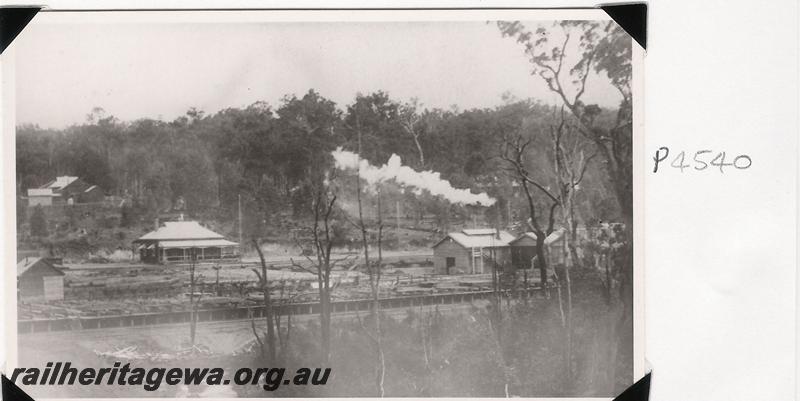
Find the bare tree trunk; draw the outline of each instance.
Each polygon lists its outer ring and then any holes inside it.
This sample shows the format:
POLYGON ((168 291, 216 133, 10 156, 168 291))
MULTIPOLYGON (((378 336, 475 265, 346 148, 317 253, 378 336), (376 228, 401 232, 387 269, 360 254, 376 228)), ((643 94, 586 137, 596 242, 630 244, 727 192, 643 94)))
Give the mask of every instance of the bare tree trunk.
POLYGON ((573 313, 572 300, 572 292, 570 272, 569 266, 565 266, 564 272, 565 278, 564 277, 565 284, 567 309, 566 310, 566 351, 565 362, 567 382, 572 383, 574 373, 572 368, 573 328, 573 321, 572 317, 573 313))
POLYGON ((197 315, 197 305, 199 302, 199 296, 197 300, 195 298, 196 274, 195 276, 196 262, 193 254, 191 255, 190 272, 190 342, 192 349, 195 345, 196 339, 197 315))
POLYGON ((255 272, 259 277, 260 285, 263 295, 263 302, 267 327, 267 341, 268 357, 269 361, 274 361, 276 355, 275 334, 273 314, 268 286, 267 267, 263 253, 257 241, 253 238, 252 242, 259 256, 261 264, 261 271, 260 275, 256 269, 255 272))
POLYGON ((503 143, 502 158, 511 166, 511 170, 522 187, 527 201, 529 213, 529 225, 536 236, 536 257, 541 277, 541 285, 545 295, 549 297, 547 270, 548 264, 545 252, 545 239, 554 231, 555 216, 556 210, 561 204, 561 199, 552 193, 539 181, 531 177, 526 167, 527 148, 531 143, 532 139, 524 139, 520 133, 512 138, 505 136, 503 143), (530 186, 535 187, 544 198, 551 202, 548 215, 542 214, 547 218, 545 224, 539 224, 539 212, 530 186))
POLYGON ((536 261, 539 266, 539 268, 541 279, 541 285, 547 295, 549 293, 548 284, 549 279, 548 274, 548 264, 547 257, 545 249, 545 239, 546 234, 540 231, 535 233, 537 237, 536 244, 536 261))
MULTIPOLYGON (((321 360, 325 363, 330 362, 331 324, 331 308, 332 290, 330 281, 332 269, 337 262, 347 259, 332 260, 333 241, 331 235, 331 220, 334 216, 336 196, 328 193, 326 186, 321 179, 316 181, 311 182, 313 192, 312 203, 313 225, 310 229, 312 237, 312 246, 315 254, 316 260, 306 256, 307 261, 316 267, 314 271, 292 261, 293 266, 307 271, 316 275, 319 300, 320 337, 321 360)), ((291 328, 291 323, 287 319, 287 339, 291 328)), ((332 175, 326 177, 331 180, 335 179, 332 175)))
POLYGON ((504 397, 508 398, 512 396, 511 391, 512 384, 516 382, 513 368, 508 364, 503 341, 502 316, 499 312, 502 303, 498 301, 493 301, 496 305, 493 310, 488 319, 491 331, 492 331, 500 361, 499 362, 503 369, 504 385, 503 387, 504 397))
POLYGON ((374 310, 376 311, 375 318, 376 343, 377 353, 377 363, 378 369, 376 381, 376 386, 380 397, 383 397, 385 392, 384 386, 385 376, 385 356, 382 341, 382 333, 381 320, 379 312, 380 304, 380 285, 382 261, 382 238, 383 230, 381 200, 381 193, 379 188, 378 193, 378 204, 377 208, 378 222, 378 256, 377 263, 375 267, 375 283, 373 293, 374 310))
MULTIPOLYGON (((431 362, 433 354, 433 341, 432 334, 433 318, 431 313, 425 314, 421 304, 419 307, 419 319, 420 339, 422 346, 424 367, 423 380, 423 384, 420 392, 422 396, 428 396, 427 391, 430 385, 432 378, 432 369, 431 362)), ((438 316, 438 304, 436 307, 436 313, 438 316)))
MULTIPOLYGON (((356 178, 356 193, 358 212, 358 225, 361 232, 362 242, 366 267, 368 272, 372 297, 371 310, 372 316, 375 322, 375 334, 372 341, 375 343, 377 361, 375 383, 377 395, 382 398, 385 392, 384 387, 385 365, 384 355, 381 340, 379 289, 380 271, 380 266, 382 255, 380 243, 382 234, 382 227, 379 222, 379 227, 378 266, 374 266, 370 263, 369 254, 369 245, 367 228, 363 216, 363 207, 360 178, 360 161, 359 161, 356 178)), ((361 131, 359 119, 357 119, 358 150, 359 158, 362 150, 361 143, 361 131)), ((379 204, 378 219, 381 220, 380 207, 379 204)))
MULTIPOLYGON (((284 346, 282 337, 281 320, 282 322, 280 311, 276 311, 274 315, 276 334, 278 346, 282 353, 284 346)), ((279 299, 281 305, 285 297, 285 283, 282 279, 280 289, 280 295, 279 299)))
POLYGON ((292 317, 291 308, 290 311, 287 315, 286 330, 286 341, 287 347, 291 344, 290 341, 291 341, 292 317))
POLYGON ((266 359, 266 350, 263 342, 257 331, 255 323, 255 320, 251 313, 249 317, 250 317, 251 327, 252 331, 260 350, 262 357, 266 359))
POLYGON ((419 134, 415 133, 412 133, 412 137, 419 154, 420 164, 420 169, 424 169, 425 163, 423 149, 419 140, 419 134))
POLYGON ((320 304, 320 316, 322 341, 323 359, 324 363, 328 363, 330 360, 331 325, 330 289, 328 283, 321 279, 320 304))
MULTIPOLYGON (((621 275, 619 291, 619 295, 622 305, 622 309, 615 326, 614 335, 615 343, 613 356, 614 376, 612 379, 616 390, 623 386, 627 386, 631 382, 629 369, 632 370, 633 344, 632 338, 633 334, 633 285, 632 281, 633 269, 633 248, 630 236, 628 236, 624 245, 620 250, 623 254, 623 259, 620 265, 621 275), (620 363, 621 355, 630 365, 620 363), (617 381, 616 378, 625 378, 625 380, 617 381), (619 382, 622 385, 615 385, 619 382)), ((627 223, 626 234, 630 235, 633 227, 627 223)))

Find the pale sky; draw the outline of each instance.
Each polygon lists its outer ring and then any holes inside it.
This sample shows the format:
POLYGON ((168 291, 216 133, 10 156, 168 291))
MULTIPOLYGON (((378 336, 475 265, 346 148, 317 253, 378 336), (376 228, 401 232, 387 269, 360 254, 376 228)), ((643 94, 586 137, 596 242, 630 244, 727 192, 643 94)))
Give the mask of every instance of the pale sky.
MULTIPOLYGON (((530 66, 521 46, 512 39, 502 38, 495 24, 482 22, 308 22, 277 23, 97 24, 37 24, 35 20, 16 40, 17 124, 30 123, 56 128, 83 122, 93 107, 102 107, 107 113, 125 121, 148 117, 172 120, 193 106, 210 114, 228 107, 241 107, 262 100, 277 108, 283 95, 294 94, 300 96, 312 88, 333 101, 342 109, 353 100, 357 92, 387 91, 392 99, 403 101, 416 96, 424 106, 446 108, 456 104, 461 109, 491 107, 502 104, 501 95, 506 91, 519 98, 533 97, 553 104, 556 99, 539 77, 530 76, 530 66)), ((585 100, 609 107, 617 106, 619 94, 600 76, 590 76, 585 100)))

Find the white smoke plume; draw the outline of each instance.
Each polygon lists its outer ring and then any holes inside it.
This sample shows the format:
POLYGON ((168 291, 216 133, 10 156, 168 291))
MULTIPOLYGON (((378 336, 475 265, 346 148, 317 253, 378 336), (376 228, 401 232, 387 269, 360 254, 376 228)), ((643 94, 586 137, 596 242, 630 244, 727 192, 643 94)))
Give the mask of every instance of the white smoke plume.
POLYGON ((441 178, 440 173, 432 171, 425 171, 419 172, 408 166, 402 165, 401 159, 397 154, 392 154, 387 163, 379 167, 373 166, 366 160, 359 157, 356 153, 344 150, 340 146, 332 154, 334 158, 336 168, 344 170, 355 170, 360 168, 360 176, 371 186, 387 181, 394 181, 404 187, 410 187, 418 194, 425 189, 435 196, 440 196, 452 203, 462 205, 470 205, 491 206, 497 201, 485 193, 474 194, 468 189, 462 189, 454 188, 448 181, 441 178))

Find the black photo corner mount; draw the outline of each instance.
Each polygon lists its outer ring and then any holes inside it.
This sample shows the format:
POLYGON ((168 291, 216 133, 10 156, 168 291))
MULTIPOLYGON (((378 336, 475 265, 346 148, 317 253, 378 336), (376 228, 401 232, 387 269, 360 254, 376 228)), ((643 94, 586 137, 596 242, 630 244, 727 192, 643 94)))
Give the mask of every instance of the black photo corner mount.
POLYGON ((2 375, 2 401, 33 401, 35 400, 26 393, 4 375, 2 375))
POLYGON ((600 8, 605 12, 624 30, 638 43, 645 49, 647 48, 646 44, 647 40, 647 3, 630 3, 631 4, 601 5, 600 8))
MULTIPOLYGON (((600 6, 614 21, 645 49, 647 38, 647 3, 642 3, 623 4, 600 6)), ((0 7, 0 55, 5 50, 41 9, 38 7, 0 7)), ((647 373, 644 377, 632 385, 618 396, 612 401, 649 401, 651 373, 647 373)), ((2 375, 2 401, 35 401, 32 398, 4 375, 2 375)))
POLYGON ((40 7, 0 7, 0 55, 5 50, 39 11, 40 7))
POLYGON ((615 401, 648 401, 649 399, 651 376, 651 372, 648 372, 647 374, 612 400, 615 401))

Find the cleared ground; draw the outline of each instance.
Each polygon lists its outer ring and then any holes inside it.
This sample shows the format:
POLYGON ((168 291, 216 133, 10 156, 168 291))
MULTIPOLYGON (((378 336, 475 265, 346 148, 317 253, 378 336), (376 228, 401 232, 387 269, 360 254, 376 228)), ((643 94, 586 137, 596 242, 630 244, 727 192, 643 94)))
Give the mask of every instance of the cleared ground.
MULTIPOLYGON (((65 271, 65 300, 43 303, 20 303, 18 316, 21 320, 117 315, 179 311, 189 309, 190 265, 155 265, 120 263, 103 264, 72 264, 65 271)), ((195 266, 195 294, 201 294, 201 309, 243 306, 260 301, 262 295, 253 269, 260 269, 260 263, 246 258, 236 263, 202 263, 195 266)), ((317 281, 310 261, 306 257, 273 256, 266 259, 269 269, 267 273, 273 299, 297 302, 316 302, 317 281)), ((387 293, 396 290, 402 292, 431 276, 429 251, 398 251, 385 253, 382 286, 387 293)), ((363 298, 369 294, 367 275, 360 271, 360 254, 339 254, 335 257, 348 259, 333 271, 334 299, 363 298)))

